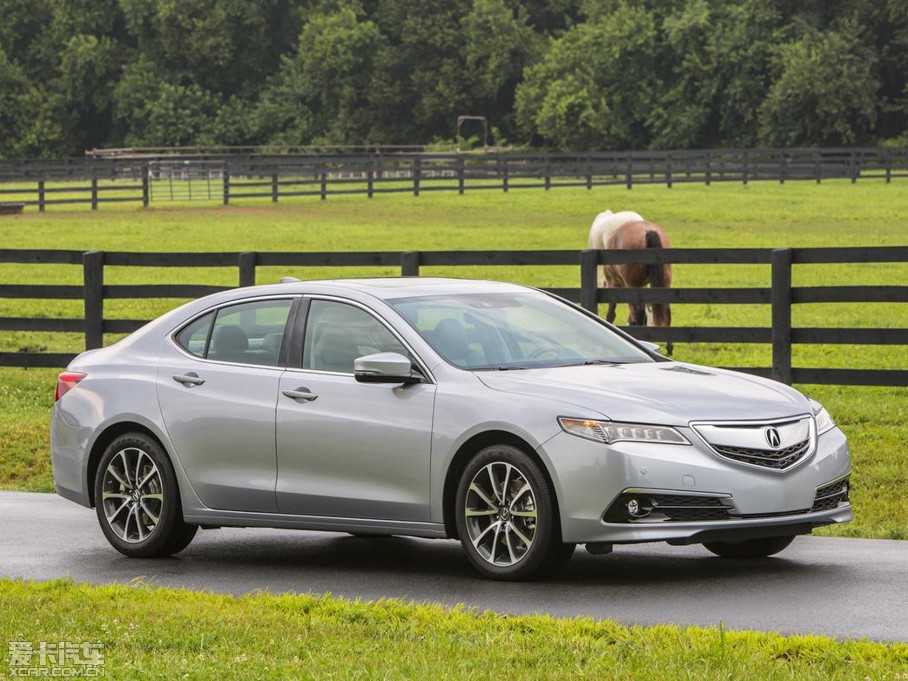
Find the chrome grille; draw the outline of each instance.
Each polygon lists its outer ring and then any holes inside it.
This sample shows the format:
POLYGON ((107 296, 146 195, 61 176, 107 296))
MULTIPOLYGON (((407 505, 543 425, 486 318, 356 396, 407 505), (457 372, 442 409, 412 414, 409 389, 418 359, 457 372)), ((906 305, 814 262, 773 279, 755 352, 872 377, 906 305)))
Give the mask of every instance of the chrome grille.
POLYGON ((849 480, 846 478, 841 480, 831 483, 817 489, 815 500, 810 512, 830 510, 837 508, 840 503, 849 501, 849 480))
POLYGON ((757 421, 731 422, 691 423, 692 427, 719 457, 742 464, 778 471, 783 471, 795 465, 809 455, 813 449, 815 440, 815 427, 813 417, 807 414, 784 419, 761 422, 757 421))
POLYGON ((743 448, 718 445, 712 445, 713 449, 723 457, 744 463, 780 470, 785 469, 797 462, 809 449, 810 440, 808 439, 788 447, 776 450, 743 448))

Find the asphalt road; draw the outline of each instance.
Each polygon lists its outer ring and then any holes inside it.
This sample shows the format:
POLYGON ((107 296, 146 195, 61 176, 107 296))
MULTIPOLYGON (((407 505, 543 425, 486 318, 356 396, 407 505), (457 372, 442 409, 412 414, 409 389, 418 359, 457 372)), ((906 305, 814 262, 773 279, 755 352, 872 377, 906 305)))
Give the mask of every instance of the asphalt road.
POLYGON ((715 558, 700 546, 672 547, 662 544, 619 547, 608 556, 591 556, 579 547, 567 569, 551 582, 516 584, 487 581, 474 574, 457 542, 403 538, 356 538, 341 534, 277 530, 225 529, 200 532, 188 549, 174 558, 152 560, 126 559, 109 546, 98 527, 94 512, 53 495, 0 492, 0 576, 45 580, 62 577, 93 583, 127 582, 140 577, 150 584, 238 594, 251 591, 325 593, 366 600, 390 597, 419 602, 454 603, 506 613, 532 613, 614 619, 627 624, 668 623, 746 629, 903 641, 908 640, 908 541, 892 541, 802 537, 778 557, 762 561, 728 561, 715 558))

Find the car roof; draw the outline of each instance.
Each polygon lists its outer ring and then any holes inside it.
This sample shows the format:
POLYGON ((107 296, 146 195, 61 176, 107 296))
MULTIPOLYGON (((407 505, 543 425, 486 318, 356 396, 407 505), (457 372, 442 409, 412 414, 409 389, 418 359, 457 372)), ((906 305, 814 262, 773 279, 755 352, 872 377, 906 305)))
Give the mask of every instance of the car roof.
POLYGON ((275 292, 296 293, 323 293, 349 291, 355 291, 373 296, 383 300, 424 296, 466 294, 510 293, 527 292, 531 289, 518 285, 495 281, 433 277, 387 277, 383 278, 363 278, 320 280, 293 282, 258 288, 267 288, 269 293, 275 292))

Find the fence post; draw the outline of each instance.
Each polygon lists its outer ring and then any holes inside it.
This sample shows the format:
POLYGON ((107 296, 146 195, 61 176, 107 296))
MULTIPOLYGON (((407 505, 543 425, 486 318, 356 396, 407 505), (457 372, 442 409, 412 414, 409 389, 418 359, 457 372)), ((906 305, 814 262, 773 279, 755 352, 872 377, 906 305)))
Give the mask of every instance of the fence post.
POLYGON ((229 205, 230 195, 230 173, 229 168, 225 168, 223 174, 223 205, 229 205))
POLYGON ((780 184, 784 185, 785 181, 785 156, 783 152, 779 152, 779 180, 780 184))
POLYGON ((419 196, 420 187, 421 165, 421 160, 417 155, 413 162, 413 168, 412 172, 413 178, 413 196, 419 196))
POLYGON ((791 309, 792 297, 792 251, 789 247, 772 250, 771 261, 771 277, 772 281, 771 296, 772 338, 772 379, 790 385, 792 381, 792 354, 791 341, 792 319, 791 309))
POLYGON ((855 184, 858 177, 860 171, 856 157, 856 153, 852 150, 850 153, 850 164, 851 183, 855 184))
POLYGON ((710 187, 711 183, 711 154, 707 151, 705 159, 705 185, 710 187))
POLYGON ((598 251, 594 249, 584 249, 580 255, 580 269, 581 307, 598 315, 598 251))
POLYGON ((505 158, 503 166, 502 187, 504 193, 507 193, 509 190, 509 175, 510 159, 505 158))
POLYGON ((279 189, 278 174, 274 172, 271 177, 271 197, 273 203, 277 203, 279 196, 279 189))
POLYGON ((85 350, 98 349, 103 346, 103 321, 104 253, 99 251, 92 251, 83 253, 83 282, 85 350))
POLYGON ((147 167, 143 167, 142 172, 142 199, 143 207, 146 208, 149 206, 150 200, 150 191, 148 171, 147 167))
POLYGON ((593 178, 593 165, 591 157, 587 157, 586 190, 592 190, 593 178))
POLYGON ((672 188, 672 158, 671 154, 666 154, 666 180, 667 188, 672 188))
POLYGON ((544 187, 546 191, 549 191, 551 184, 551 168, 549 160, 547 156, 544 165, 544 187))
POLYGON ((464 193, 465 185, 465 165, 464 160, 462 156, 458 156, 456 163, 456 168, 458 183, 458 191, 461 196, 464 193))
POLYGON ((420 274, 420 255, 418 251, 401 252, 401 277, 418 277, 420 274))
POLYGON ((371 199, 374 193, 374 159, 370 158, 369 163, 367 174, 367 197, 371 199))
POLYGON ((257 254, 254 252, 243 252, 238 255, 239 279, 239 287, 255 286, 256 282, 256 274, 257 254))
POLYGON ((321 163, 319 167, 320 187, 320 200, 325 201, 327 197, 327 171, 324 163, 321 163))
POLYGON ((91 182, 91 210, 98 210, 98 184, 97 177, 93 175, 91 182))
POLYGON ((42 178, 42 180, 38 180, 38 204, 39 212, 45 212, 45 182, 42 178))
POLYGON ((745 150, 744 155, 743 183, 743 185, 747 185, 749 180, 749 165, 750 155, 749 150, 745 150))
POLYGON ((626 187, 629 191, 632 189, 633 175, 633 161, 630 155, 627 157, 626 176, 626 187))
POLYGON ((891 149, 887 149, 885 153, 886 163, 886 172, 885 176, 887 185, 891 182, 892 166, 892 160, 893 154, 891 149))
POLYGON ((820 150, 814 150, 814 156, 815 178, 816 184, 821 184, 821 154, 820 150))

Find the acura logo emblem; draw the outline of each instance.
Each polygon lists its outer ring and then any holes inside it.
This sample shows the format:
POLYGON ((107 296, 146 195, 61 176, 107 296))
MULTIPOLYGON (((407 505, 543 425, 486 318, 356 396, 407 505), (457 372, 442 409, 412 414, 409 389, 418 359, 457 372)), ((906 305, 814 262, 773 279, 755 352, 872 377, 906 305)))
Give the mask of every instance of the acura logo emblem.
POLYGON ((768 427, 765 431, 765 438, 770 447, 774 449, 778 449, 781 444, 781 436, 777 428, 773 427, 768 427))

